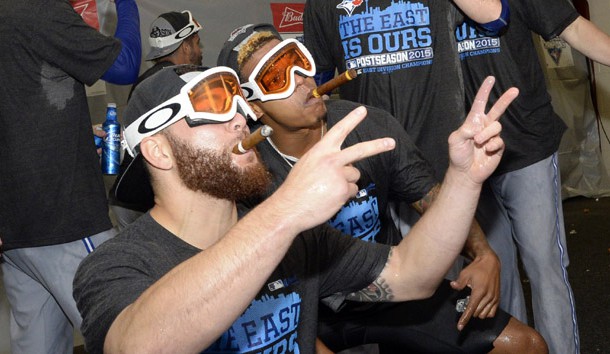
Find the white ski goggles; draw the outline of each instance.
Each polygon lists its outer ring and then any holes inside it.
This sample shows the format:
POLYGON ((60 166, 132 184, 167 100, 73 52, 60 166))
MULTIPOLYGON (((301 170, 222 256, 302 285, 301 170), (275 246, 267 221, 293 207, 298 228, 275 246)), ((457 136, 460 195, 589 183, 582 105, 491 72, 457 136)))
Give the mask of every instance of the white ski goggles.
POLYGON ((246 119, 250 118, 256 120, 256 116, 243 96, 238 77, 234 71, 227 67, 217 67, 203 72, 191 72, 180 76, 184 78, 191 78, 180 90, 179 94, 167 100, 144 114, 127 126, 124 132, 124 145, 130 155, 135 156, 138 152, 137 148, 142 140, 146 137, 151 136, 180 120, 185 119, 188 125, 192 127, 204 124, 229 122, 239 111, 246 119))
POLYGON ((316 69, 314 61, 310 53, 305 46, 295 39, 290 38, 283 41, 276 46, 262 58, 248 77, 248 81, 242 84, 242 89, 247 100, 259 100, 263 101, 282 99, 289 97, 294 92, 295 86, 295 73, 297 72, 309 77, 313 77, 316 73, 316 69))

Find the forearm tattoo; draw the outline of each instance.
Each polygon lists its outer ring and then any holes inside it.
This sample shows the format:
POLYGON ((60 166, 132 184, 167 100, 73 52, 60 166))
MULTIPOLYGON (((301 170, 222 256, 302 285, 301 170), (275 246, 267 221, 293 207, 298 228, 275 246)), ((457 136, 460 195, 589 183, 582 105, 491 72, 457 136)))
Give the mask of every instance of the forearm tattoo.
MULTIPOLYGON (((351 293, 347 295, 347 299, 355 301, 366 302, 386 302, 391 301, 394 297, 392 289, 383 277, 379 276, 376 280, 365 288, 356 292, 351 293)), ((393 246, 390 250, 386 263, 386 267, 387 267, 393 251, 393 246)))

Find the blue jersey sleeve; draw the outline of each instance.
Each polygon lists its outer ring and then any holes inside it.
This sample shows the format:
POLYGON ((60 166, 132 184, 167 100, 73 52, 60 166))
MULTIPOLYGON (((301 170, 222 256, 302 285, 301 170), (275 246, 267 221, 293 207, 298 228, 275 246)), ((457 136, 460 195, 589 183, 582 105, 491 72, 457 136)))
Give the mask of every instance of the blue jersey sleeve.
POLYGON ((138 9, 135 0, 116 0, 117 13, 118 19, 117 28, 114 36, 121 41, 122 45, 120 53, 110 68, 106 71, 102 77, 103 80, 115 84, 125 85, 134 83, 137 79, 139 73, 142 51, 140 33, 140 23, 138 9))

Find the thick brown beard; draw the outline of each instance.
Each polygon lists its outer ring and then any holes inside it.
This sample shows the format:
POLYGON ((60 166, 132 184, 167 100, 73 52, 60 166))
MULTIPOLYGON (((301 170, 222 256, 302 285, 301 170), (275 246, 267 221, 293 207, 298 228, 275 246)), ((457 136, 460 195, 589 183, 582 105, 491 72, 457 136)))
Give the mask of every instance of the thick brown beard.
POLYGON ((209 149, 196 149, 190 144, 181 141, 170 134, 166 134, 172 148, 175 157, 179 176, 186 187, 191 190, 198 191, 220 199, 235 201, 259 197, 265 194, 270 184, 271 178, 270 174, 260 162, 250 167, 240 168, 232 163, 230 152, 223 153, 209 149))

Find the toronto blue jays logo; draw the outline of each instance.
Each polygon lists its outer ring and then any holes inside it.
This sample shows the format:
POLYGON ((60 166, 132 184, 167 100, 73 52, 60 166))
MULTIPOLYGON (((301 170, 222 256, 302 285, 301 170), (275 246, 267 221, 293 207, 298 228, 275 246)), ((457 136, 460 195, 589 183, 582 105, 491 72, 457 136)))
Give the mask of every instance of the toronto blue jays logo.
MULTIPOLYGON (((547 52, 550 57, 553 61, 555 65, 559 66, 561 61, 562 54, 566 51, 568 58, 570 57, 569 48, 568 44, 560 38, 556 37, 548 41, 542 41, 543 47, 547 52)), ((568 61, 571 59, 567 59, 568 61)))
POLYGON ((344 9, 348 14, 348 16, 351 16, 355 8, 359 7, 363 2, 363 0, 344 0, 335 7, 339 9, 344 9))

